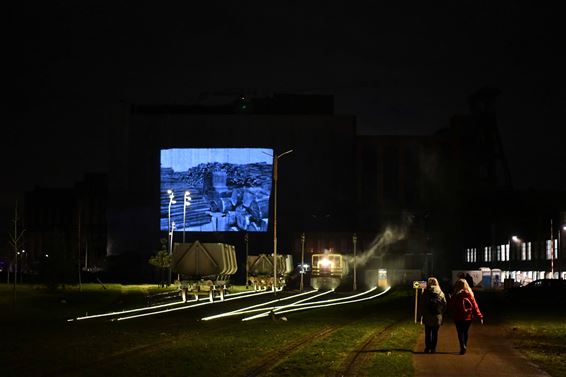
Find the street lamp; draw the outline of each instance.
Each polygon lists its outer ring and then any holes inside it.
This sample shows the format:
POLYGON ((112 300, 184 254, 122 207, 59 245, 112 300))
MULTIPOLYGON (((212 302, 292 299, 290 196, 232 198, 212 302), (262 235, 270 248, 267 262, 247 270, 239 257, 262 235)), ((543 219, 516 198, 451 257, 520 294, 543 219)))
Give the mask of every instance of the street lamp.
POLYGON ((301 260, 300 279, 300 292, 302 292, 304 287, 304 275, 305 271, 304 254, 305 238, 305 233, 302 233, 301 238, 301 260))
POLYGON ((174 199, 174 194, 172 190, 168 188, 167 193, 169 195, 168 214, 168 233, 170 232, 171 226, 171 208, 172 204, 176 204, 176 202, 174 199))
MULTIPOLYGON (((172 228, 171 219, 171 206, 177 202, 174 199, 174 194, 173 192, 170 188, 167 192, 169 196, 168 213, 168 239, 170 239, 169 244, 169 255, 172 255, 173 231, 174 223, 173 221, 173 226, 172 228)), ((171 284, 171 266, 169 266, 168 279, 169 284, 171 284)))
POLYGON ((246 284, 245 282, 246 289, 248 288, 249 276, 249 260, 248 262, 249 256, 249 237, 247 232, 246 232, 244 237, 246 253, 246 258, 245 262, 246 270, 246 284))
MULTIPOLYGON (((173 236, 175 228, 175 224, 174 220, 171 224, 171 229, 169 233, 169 240, 170 238, 169 245, 169 253, 170 257, 172 255, 173 243, 173 236)), ((169 271, 169 277, 168 275, 169 284, 171 284, 171 275, 172 273, 171 264, 170 262, 169 271)))
POLYGON ((277 285, 277 193, 278 171, 278 159, 286 155, 294 151, 293 150, 289 150, 278 155, 273 155, 273 167, 274 189, 274 236, 273 243, 274 241, 273 254, 273 262, 274 276, 273 289, 276 293, 277 285))
POLYGON ((522 242, 520 238, 518 236, 514 235, 513 235, 510 240, 508 246, 509 244, 509 249, 507 254, 506 256, 508 263, 508 272, 507 270, 508 279, 511 279, 511 270, 510 272, 511 267, 511 263, 510 261, 511 257, 511 253, 512 245, 511 241, 519 244, 522 242))
POLYGON ((186 219, 186 211, 188 206, 190 206, 192 198, 191 199, 190 193, 189 191, 185 191, 184 196, 183 219, 183 243, 185 243, 185 239, 186 219))
POLYGON ((352 241, 353 240, 354 253, 354 257, 353 276, 353 291, 356 291, 357 289, 357 272, 356 268, 357 264, 357 254, 356 256, 357 248, 356 250, 357 242, 357 236, 355 232, 353 235, 352 241))
MULTIPOLYGON (((558 236, 558 259, 563 259, 562 252, 561 239, 561 235, 562 231, 566 231, 566 225, 561 225, 563 226, 559 227, 558 236)), ((562 264, 558 263, 559 272, 559 276, 561 272, 560 269, 561 265, 562 264)), ((559 277, 560 279, 560 276, 559 277)))

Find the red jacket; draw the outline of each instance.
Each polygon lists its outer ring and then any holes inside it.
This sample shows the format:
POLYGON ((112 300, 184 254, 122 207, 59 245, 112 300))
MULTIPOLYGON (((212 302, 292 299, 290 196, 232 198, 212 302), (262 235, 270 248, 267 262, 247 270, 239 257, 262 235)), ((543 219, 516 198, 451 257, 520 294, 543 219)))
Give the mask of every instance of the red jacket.
POLYGON ((474 297, 470 292, 465 291, 461 291, 457 294, 452 296, 448 303, 448 308, 452 313, 454 321, 468 321, 475 317, 483 320, 483 316, 480 311, 476 301, 474 297))

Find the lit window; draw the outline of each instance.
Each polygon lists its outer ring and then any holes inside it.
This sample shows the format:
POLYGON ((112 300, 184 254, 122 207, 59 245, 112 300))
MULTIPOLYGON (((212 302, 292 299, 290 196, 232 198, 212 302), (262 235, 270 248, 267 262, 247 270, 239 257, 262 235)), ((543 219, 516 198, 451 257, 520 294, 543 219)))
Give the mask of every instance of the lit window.
POLYGON ((496 259, 497 261, 501 261, 501 247, 499 244, 497 247, 496 255, 496 259))
MULTIPOLYGON (((531 242, 528 242, 527 247, 527 260, 531 260, 532 258, 532 246, 531 242)), ((532 276, 531 277, 532 279, 532 276)))

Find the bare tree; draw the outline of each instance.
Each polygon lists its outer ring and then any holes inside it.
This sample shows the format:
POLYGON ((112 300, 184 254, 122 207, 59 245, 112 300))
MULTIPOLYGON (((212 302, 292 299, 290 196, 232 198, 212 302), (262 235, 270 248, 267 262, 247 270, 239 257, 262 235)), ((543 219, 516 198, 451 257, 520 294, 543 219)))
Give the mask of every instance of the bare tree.
MULTIPOLYGON (((13 221, 14 225, 14 229, 13 233, 9 235, 10 241, 9 241, 14 250, 14 256, 13 269, 14 273, 13 280, 13 304, 15 307, 16 299, 16 290, 17 278, 18 260, 18 256, 20 253, 20 249, 23 244, 22 238, 25 231, 25 229, 18 232, 18 203, 16 200, 15 213, 13 221)), ((9 279, 9 270, 8 272, 8 281, 9 279)))

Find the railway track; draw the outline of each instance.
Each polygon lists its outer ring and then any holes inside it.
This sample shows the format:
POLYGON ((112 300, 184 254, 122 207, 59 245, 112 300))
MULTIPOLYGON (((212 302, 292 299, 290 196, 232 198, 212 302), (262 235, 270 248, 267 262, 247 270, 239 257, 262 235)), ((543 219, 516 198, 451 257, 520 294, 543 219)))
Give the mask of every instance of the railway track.
POLYGON ((327 327, 317 332, 308 334, 284 347, 275 350, 267 354, 252 367, 247 370, 243 375, 246 377, 253 377, 261 375, 265 371, 269 370, 279 363, 285 358, 302 347, 313 342, 313 341, 322 339, 329 336, 344 325, 338 325, 336 326, 327 327))
POLYGON ((368 365, 372 357, 371 350, 376 348, 379 344, 383 342, 392 331, 403 320, 399 320, 381 329, 377 329, 364 341, 346 357, 340 366, 338 371, 330 375, 334 377, 367 376, 364 372, 368 365))

